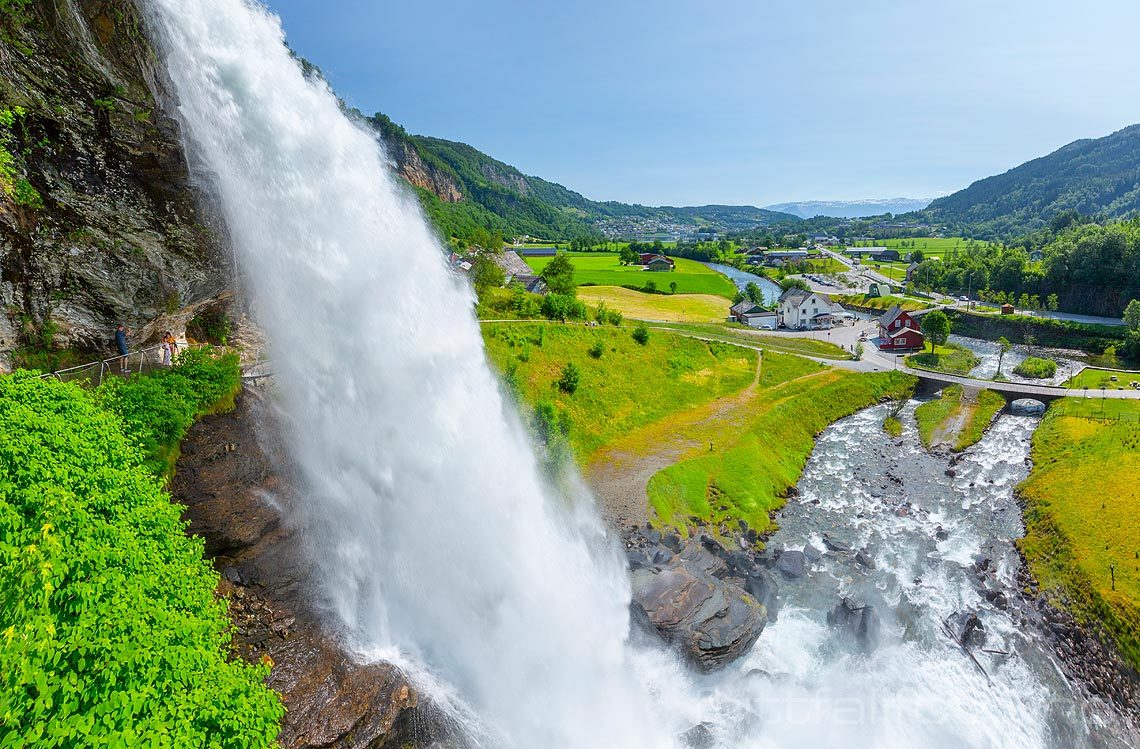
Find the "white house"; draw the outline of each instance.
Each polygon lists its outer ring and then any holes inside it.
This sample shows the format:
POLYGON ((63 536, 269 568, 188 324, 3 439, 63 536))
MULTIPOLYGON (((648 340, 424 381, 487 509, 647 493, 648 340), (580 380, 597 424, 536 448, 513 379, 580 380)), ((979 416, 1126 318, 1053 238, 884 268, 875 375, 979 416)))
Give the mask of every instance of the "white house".
POLYGON ((800 289, 789 289, 780 296, 778 311, 779 321, 785 328, 802 330, 831 328, 837 321, 847 316, 846 310, 825 295, 800 289))

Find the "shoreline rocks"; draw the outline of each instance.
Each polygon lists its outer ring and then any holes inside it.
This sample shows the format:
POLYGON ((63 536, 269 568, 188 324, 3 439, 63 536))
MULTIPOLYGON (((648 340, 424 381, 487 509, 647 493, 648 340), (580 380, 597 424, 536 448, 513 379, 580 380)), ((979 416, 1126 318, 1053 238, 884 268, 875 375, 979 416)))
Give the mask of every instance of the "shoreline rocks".
POLYGON ((632 590, 631 615, 634 621, 655 631, 662 639, 676 647, 695 668, 706 673, 719 669, 746 653, 760 636, 768 620, 768 610, 747 588, 774 602, 775 591, 747 554, 726 550, 707 536, 682 542, 679 538, 671 540, 677 552, 655 544, 662 539, 660 533, 651 529, 640 529, 627 537, 627 555, 630 561, 632 590))

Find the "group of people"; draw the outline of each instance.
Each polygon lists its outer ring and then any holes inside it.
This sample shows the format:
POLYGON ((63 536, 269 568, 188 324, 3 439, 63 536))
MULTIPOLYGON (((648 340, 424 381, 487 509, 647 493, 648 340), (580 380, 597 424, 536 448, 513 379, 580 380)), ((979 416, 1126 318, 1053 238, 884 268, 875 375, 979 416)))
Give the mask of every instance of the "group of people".
MULTIPOLYGON (((115 341, 119 354, 120 372, 124 373, 128 372, 128 357, 130 352, 128 340, 132 331, 121 322, 117 327, 115 333, 115 341)), ((170 367, 178 350, 177 340, 170 331, 164 331, 160 339, 161 361, 163 367, 170 367)))

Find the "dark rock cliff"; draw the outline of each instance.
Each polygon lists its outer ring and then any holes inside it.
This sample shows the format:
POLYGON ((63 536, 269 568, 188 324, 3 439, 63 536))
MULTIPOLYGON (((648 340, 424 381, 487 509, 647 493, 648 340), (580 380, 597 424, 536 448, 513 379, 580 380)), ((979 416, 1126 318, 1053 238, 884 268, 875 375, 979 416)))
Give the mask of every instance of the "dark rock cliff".
POLYGON ((292 511, 302 499, 284 468, 290 465, 276 439, 271 405, 254 390, 248 389, 239 398, 234 412, 207 418, 192 427, 183 445, 171 493, 184 505, 190 533, 204 537, 207 555, 221 574, 219 593, 229 597, 229 613, 235 624, 234 652, 251 662, 265 660, 273 664, 268 685, 281 694, 287 710, 279 740, 286 749, 308 747, 410 747, 440 740, 439 725, 400 672, 388 663, 357 663, 338 643, 334 634, 325 629, 310 602, 307 566, 289 519, 292 511))
POLYGON ((220 231, 200 209, 204 197, 193 187, 177 124, 164 113, 169 97, 157 56, 144 35, 139 11, 131 0, 38 0, 9 6, 0 19, 0 306, 0 356, 16 346, 21 335, 53 338, 56 345, 98 350, 106 344, 117 321, 136 327, 136 340, 144 340, 163 327, 180 328, 197 306, 219 297, 228 287, 233 270, 220 231))

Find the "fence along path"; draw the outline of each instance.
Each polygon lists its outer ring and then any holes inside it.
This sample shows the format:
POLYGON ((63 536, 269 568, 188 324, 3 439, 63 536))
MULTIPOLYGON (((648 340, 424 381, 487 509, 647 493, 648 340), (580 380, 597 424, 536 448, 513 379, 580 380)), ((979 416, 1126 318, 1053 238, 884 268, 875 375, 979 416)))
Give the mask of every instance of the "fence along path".
MULTIPOLYGON (((85 381, 90 387, 97 387, 109 377, 126 377, 132 374, 140 374, 163 368, 163 346, 159 344, 130 352, 126 357, 125 372, 123 365, 123 357, 117 355, 103 360, 95 361, 41 375, 42 378, 54 378, 62 382, 85 381)), ((189 349, 195 349, 210 346, 206 344, 195 344, 181 343, 177 346, 179 352, 189 349)))

